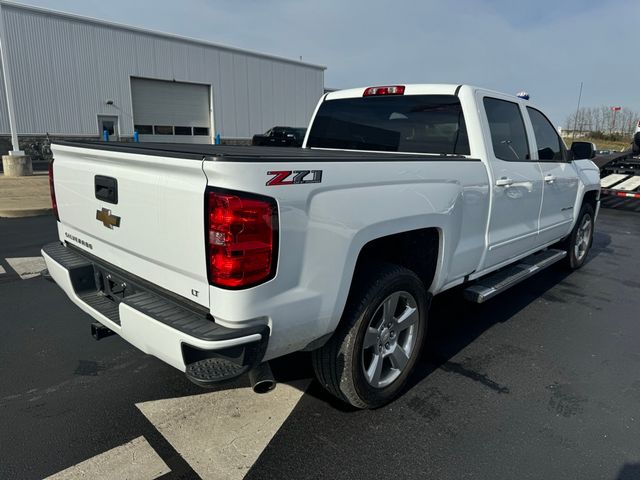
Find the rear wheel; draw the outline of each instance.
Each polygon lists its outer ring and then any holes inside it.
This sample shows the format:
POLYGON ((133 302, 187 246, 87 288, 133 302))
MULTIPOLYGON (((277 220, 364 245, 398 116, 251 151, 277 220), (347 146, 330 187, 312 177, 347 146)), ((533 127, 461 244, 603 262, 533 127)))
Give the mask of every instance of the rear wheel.
POLYGON ((573 270, 580 268, 585 262, 589 251, 592 246, 595 222, 593 207, 585 202, 582 206, 575 226, 568 238, 564 242, 563 246, 567 251, 567 255, 565 261, 565 265, 569 268, 573 270))
POLYGON ((327 344, 313 352, 312 359, 317 378, 328 391, 340 399, 359 408, 375 408, 388 403, 401 392, 418 358, 424 339, 427 317, 427 294, 421 281, 412 271, 395 265, 381 264, 363 270, 357 277, 351 292, 339 327, 327 344))

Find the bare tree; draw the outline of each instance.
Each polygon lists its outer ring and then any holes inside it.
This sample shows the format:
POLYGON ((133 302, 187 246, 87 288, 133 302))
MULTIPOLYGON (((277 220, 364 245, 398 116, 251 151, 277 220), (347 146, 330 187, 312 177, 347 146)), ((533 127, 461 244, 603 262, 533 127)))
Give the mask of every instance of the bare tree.
POLYGON ((576 129, 578 133, 592 133, 627 136, 632 134, 640 117, 640 113, 625 106, 620 110, 616 112, 615 126, 613 122, 613 112, 611 106, 602 105, 598 107, 583 107, 567 116, 565 123, 565 129, 570 130, 576 129))

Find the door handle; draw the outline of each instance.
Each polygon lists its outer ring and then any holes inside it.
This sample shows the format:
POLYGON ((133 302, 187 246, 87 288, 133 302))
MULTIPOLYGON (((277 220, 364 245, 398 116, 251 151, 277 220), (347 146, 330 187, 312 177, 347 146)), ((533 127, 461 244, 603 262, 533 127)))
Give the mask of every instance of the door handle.
POLYGON ((503 177, 497 180, 496 181, 496 186, 502 186, 504 187, 512 185, 514 183, 513 179, 505 177, 503 177))
POLYGON ((552 184, 556 179, 556 177, 552 175, 547 175, 544 177, 544 181, 547 183, 552 184))

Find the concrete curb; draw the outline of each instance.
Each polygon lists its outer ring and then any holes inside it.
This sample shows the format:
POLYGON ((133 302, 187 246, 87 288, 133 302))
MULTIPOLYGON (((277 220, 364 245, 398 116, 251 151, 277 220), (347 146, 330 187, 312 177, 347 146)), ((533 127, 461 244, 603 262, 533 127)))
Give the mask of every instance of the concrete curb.
POLYGON ((52 207, 46 207, 44 208, 37 208, 15 209, 6 209, 4 210, 0 209, 0 218, 15 218, 30 217, 48 215, 52 212, 52 207))

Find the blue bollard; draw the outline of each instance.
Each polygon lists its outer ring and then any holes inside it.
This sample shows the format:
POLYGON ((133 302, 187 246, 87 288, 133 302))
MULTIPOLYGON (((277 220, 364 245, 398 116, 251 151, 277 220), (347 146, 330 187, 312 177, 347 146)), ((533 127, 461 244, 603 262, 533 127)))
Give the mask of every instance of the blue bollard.
POLYGON ((109 134, 107 130, 103 130, 103 140, 106 142, 110 141, 109 140, 109 134))
POLYGON ((217 133, 215 137, 215 143, 216 145, 220 145, 221 143, 221 138, 220 133, 217 133))
POLYGON ((139 135, 137 131, 134 131, 133 137, 133 141, 137 143, 138 141, 139 143, 139 135))

